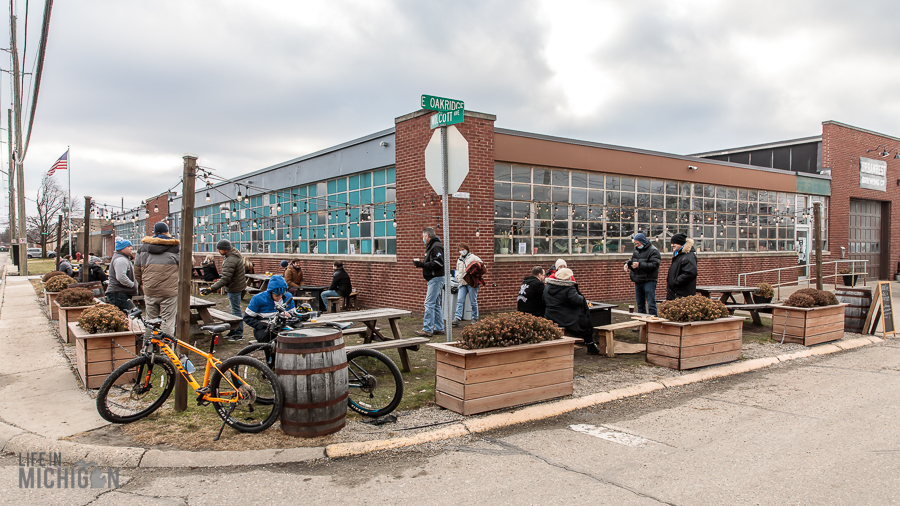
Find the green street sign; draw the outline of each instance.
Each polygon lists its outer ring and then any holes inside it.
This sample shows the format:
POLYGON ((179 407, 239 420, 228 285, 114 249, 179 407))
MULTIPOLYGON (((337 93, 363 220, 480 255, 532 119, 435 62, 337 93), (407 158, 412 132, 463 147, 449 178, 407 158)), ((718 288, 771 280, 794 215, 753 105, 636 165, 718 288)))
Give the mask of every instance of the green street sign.
POLYGON ((460 109, 452 112, 439 112, 430 117, 430 125, 431 129, 461 123, 464 121, 463 109, 460 109))
POLYGON ((447 112, 460 111, 464 110, 464 101, 426 95, 421 95, 421 106, 423 109, 436 111, 447 112))

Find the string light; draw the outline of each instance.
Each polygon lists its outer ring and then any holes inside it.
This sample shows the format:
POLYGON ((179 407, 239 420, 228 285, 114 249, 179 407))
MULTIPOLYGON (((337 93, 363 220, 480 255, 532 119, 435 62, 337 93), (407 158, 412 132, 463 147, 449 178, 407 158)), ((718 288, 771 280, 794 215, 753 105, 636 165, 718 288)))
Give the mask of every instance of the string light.
POLYGON ((210 202, 211 198, 209 190, 208 192, 207 190, 205 198, 206 202, 210 202))

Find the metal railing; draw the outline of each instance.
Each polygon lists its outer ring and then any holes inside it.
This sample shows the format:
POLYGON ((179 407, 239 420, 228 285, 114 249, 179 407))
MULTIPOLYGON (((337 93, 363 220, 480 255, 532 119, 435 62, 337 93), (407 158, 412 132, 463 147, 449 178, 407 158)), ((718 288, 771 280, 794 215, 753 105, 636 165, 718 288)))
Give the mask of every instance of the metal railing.
MULTIPOLYGON (((777 283, 770 283, 777 291, 776 301, 781 299, 780 290, 782 286, 800 285, 805 282, 808 288, 815 280, 814 271, 815 269, 815 264, 808 264, 764 270, 738 274, 738 286, 748 286, 748 277, 754 275, 764 275, 770 273, 777 273, 777 283), (789 280, 782 282, 782 271, 788 271, 790 270, 798 271, 797 275, 797 279, 789 280), (800 279, 799 269, 807 268, 807 275, 806 279, 800 279)), ((823 271, 823 284, 826 279, 832 278, 836 285, 837 276, 862 276, 864 286, 867 281, 867 260, 837 260, 822 263, 823 271), (849 264, 850 273, 841 273, 838 264, 849 264), (833 274, 825 274, 826 269, 829 265, 833 267, 833 274), (861 268, 857 266, 861 264, 861 268)), ((771 280, 771 276, 762 276, 771 280)), ((758 282, 768 282, 763 279, 758 282)))

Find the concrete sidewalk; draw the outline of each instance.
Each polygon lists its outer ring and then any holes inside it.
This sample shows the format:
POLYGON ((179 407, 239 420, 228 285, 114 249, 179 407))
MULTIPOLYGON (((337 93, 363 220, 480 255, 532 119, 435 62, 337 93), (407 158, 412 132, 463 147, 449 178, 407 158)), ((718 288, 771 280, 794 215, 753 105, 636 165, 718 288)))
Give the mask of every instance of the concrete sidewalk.
POLYGON ((0 421, 38 435, 55 439, 95 429, 109 424, 98 416, 94 401, 79 385, 62 351, 62 347, 28 279, 17 276, 5 276, 0 287, 2 302, 0 306, 0 421))

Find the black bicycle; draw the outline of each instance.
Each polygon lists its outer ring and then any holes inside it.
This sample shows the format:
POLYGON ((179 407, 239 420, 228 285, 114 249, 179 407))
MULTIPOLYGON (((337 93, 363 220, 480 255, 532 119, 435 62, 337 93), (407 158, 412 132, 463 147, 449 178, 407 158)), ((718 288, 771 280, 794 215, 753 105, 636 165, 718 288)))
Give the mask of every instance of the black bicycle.
MULTIPOLYGON (((369 417, 378 417, 386 415, 396 409, 402 399, 404 388, 401 372, 394 362, 387 356, 375 350, 362 348, 347 352, 348 388, 348 407, 359 414, 369 417)), ((305 303, 299 310, 284 311, 281 307, 270 321, 268 327, 269 335, 277 335, 279 331, 328 326, 341 330, 351 327, 350 323, 328 322, 313 322, 309 320, 316 315, 305 303)), ((274 370, 276 353, 275 341, 253 343, 238 352, 237 356, 251 356, 266 364, 270 369, 274 370)), ((266 398, 259 401, 265 402, 266 398)))

